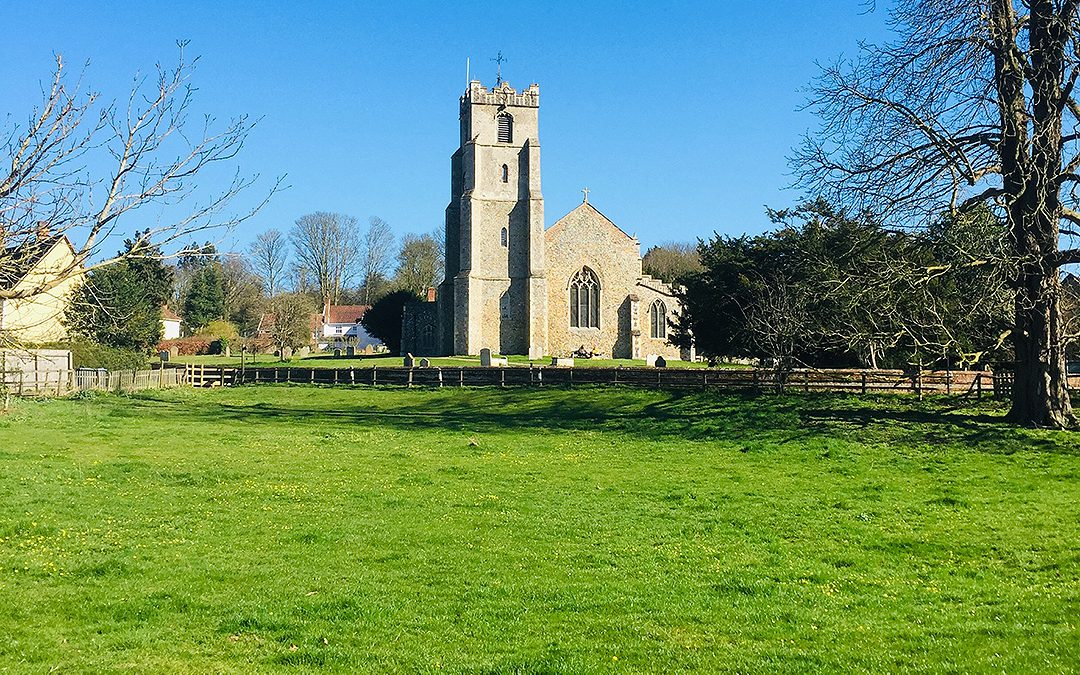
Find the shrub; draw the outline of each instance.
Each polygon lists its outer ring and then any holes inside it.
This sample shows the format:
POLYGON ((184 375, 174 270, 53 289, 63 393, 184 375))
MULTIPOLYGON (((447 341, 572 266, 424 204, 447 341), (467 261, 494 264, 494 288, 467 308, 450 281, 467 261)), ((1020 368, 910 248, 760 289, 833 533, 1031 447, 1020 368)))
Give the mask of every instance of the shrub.
POLYGON ((111 370, 134 370, 146 368, 149 362, 148 354, 136 350, 114 347, 83 340, 79 341, 50 343, 42 347, 53 349, 66 349, 72 352, 73 368, 105 368, 111 370))
POLYGON ((209 354, 225 354, 229 348, 230 342, 228 338, 224 337, 219 337, 211 342, 209 346, 209 354))
POLYGON ((190 337, 161 341, 156 348, 158 351, 169 350, 175 346, 178 355, 188 356, 193 355, 203 355, 210 354, 211 339, 201 336, 192 336, 190 337))
POLYGON ((224 338, 227 342, 239 339, 239 331, 235 324, 224 320, 215 320, 198 330, 195 335, 199 337, 208 338, 212 342, 214 338, 224 338))

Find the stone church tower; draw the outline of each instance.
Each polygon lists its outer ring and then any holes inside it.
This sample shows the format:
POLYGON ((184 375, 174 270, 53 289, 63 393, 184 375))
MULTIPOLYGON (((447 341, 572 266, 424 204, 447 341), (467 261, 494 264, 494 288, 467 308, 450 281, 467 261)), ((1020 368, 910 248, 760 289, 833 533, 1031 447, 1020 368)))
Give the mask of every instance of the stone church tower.
POLYGON ((451 159, 451 199, 446 211, 446 276, 437 296, 443 353, 477 355, 484 347, 501 354, 526 354, 538 358, 547 352, 547 284, 545 274, 545 237, 538 134, 539 87, 535 83, 518 93, 505 82, 490 90, 473 80, 460 100, 460 146, 451 159))

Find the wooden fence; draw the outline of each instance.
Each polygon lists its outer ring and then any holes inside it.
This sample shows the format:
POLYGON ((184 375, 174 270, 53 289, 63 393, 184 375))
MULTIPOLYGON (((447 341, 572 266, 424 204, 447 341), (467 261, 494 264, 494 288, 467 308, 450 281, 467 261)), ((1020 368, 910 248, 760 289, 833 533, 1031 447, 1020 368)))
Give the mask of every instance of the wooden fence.
POLYGON ((990 371, 921 371, 834 369, 823 370, 803 369, 782 373, 772 370, 754 369, 606 368, 528 367, 437 367, 416 368, 390 367, 346 368, 251 367, 242 369, 201 366, 188 366, 188 379, 193 386, 214 386, 236 384, 292 383, 328 385, 352 385, 426 387, 463 387, 468 386, 529 387, 591 385, 619 385, 667 389, 688 388, 783 392, 788 391, 840 391, 864 394, 886 392, 917 394, 971 395, 977 397, 994 392, 995 378, 990 371))
POLYGON ((102 369, 65 369, 0 372, 0 388, 10 395, 21 396, 60 396, 80 391, 103 391, 127 393, 149 389, 180 387, 187 384, 185 370, 174 368, 128 371, 110 371, 102 369))

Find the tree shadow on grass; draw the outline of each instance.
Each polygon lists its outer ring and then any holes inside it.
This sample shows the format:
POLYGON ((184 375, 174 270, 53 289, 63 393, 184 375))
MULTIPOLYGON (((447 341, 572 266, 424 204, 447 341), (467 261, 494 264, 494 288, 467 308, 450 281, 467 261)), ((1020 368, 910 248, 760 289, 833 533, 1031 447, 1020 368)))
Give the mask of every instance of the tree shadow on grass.
MULTIPOLYGON (((1006 455, 1021 450, 1080 455, 1080 438, 1069 432, 1038 431, 1011 426, 1002 420, 1000 406, 939 401, 917 401, 894 396, 860 398, 833 394, 744 395, 714 392, 658 391, 602 387, 583 387, 572 389, 511 389, 381 390, 378 398, 367 396, 353 403, 341 389, 333 399, 321 400, 297 396, 242 403, 230 401, 140 399, 138 404, 159 409, 167 406, 170 416, 209 422, 235 421, 250 424, 282 422, 319 426, 347 425, 400 430, 420 429, 478 433, 527 430, 538 432, 603 432, 656 441, 718 441, 778 444, 840 437, 854 441, 929 445, 960 444, 982 452, 1006 455)), ((273 387, 277 394, 288 388, 273 387)), ((258 392, 256 388, 233 390, 258 392)))

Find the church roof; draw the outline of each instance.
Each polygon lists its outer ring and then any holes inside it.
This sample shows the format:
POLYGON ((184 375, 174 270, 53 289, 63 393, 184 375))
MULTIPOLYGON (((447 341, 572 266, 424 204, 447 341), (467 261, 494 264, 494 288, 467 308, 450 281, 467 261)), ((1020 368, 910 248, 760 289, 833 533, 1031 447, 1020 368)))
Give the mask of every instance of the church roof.
POLYGON ((636 237, 631 236, 587 201, 584 202, 561 218, 549 228, 545 233, 546 238, 550 238, 553 234, 575 215, 586 214, 598 216, 600 220, 628 239, 636 241, 636 237))

